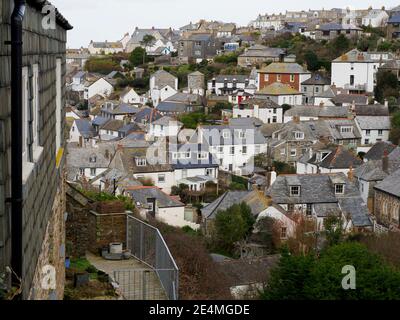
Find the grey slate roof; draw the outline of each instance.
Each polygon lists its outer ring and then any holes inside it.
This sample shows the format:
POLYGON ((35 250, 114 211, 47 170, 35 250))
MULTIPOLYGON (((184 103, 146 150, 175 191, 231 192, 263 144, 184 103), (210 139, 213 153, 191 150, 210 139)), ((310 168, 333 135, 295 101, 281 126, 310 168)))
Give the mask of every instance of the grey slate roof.
POLYGON ((343 118, 347 118, 349 114, 349 110, 347 107, 329 106, 324 107, 314 106, 299 106, 294 106, 290 109, 285 112, 285 116, 316 117, 316 118, 320 117, 343 118))
POLYGON ((389 116, 357 116, 356 119, 359 125, 362 130, 378 130, 380 129, 385 130, 390 130, 391 126, 391 121, 389 116))
POLYGON ((208 126, 202 126, 203 132, 204 132, 203 136, 205 140, 210 146, 233 145, 259 144, 265 144, 266 140, 259 129, 254 127, 232 126, 224 125, 220 126, 214 125, 208 126), (229 132, 229 138, 224 138, 223 135, 224 132, 229 132), (240 136, 240 132, 244 132, 246 137, 242 138, 240 136))
POLYGON ((228 82, 232 82, 236 79, 237 83, 244 83, 250 79, 248 75, 217 75, 219 76, 215 77, 216 82, 220 83, 225 81, 226 79, 228 82))
POLYGON ((368 97, 364 95, 350 94, 339 94, 333 98, 332 99, 333 102, 338 105, 347 104, 352 104, 354 101, 356 105, 367 105, 368 103, 368 97))
POLYGON ((93 138, 97 134, 93 126, 92 125, 91 121, 84 119, 76 119, 75 122, 77 128, 82 137, 86 139, 93 138))
MULTIPOLYGON (((341 146, 339 146, 320 162, 318 164, 320 167, 330 169, 349 169, 349 167, 356 168, 363 164, 362 160, 357 157, 350 151, 346 149, 341 146)), ((309 162, 313 162, 312 160, 309 162)))
POLYGON ((336 173, 332 174, 298 175, 284 175, 278 176, 274 184, 268 189, 267 193, 276 204, 320 204, 315 208, 322 208, 321 214, 324 215, 328 212, 328 209, 335 209, 335 204, 339 204, 342 212, 350 214, 354 226, 359 227, 372 226, 368 211, 364 205, 357 187, 351 182, 347 178, 343 173, 336 173), (345 184, 345 191, 344 195, 336 195, 334 188, 335 183, 345 184), (301 186, 300 196, 296 197, 290 195, 290 186, 301 186))
POLYGON ((372 105, 356 105, 355 108, 355 114, 358 116, 389 116, 389 108, 383 105, 379 104, 374 104, 372 105))
POLYGON ((368 151, 364 157, 364 159, 371 160, 381 160, 384 155, 385 151, 389 154, 398 147, 395 145, 389 142, 382 142, 384 141, 376 143, 369 151, 368 151))
POLYGON ((303 85, 330 85, 331 81, 328 77, 325 77, 325 76, 318 73, 316 73, 312 75, 312 77, 306 80, 301 83, 303 85))
POLYGON ((381 191, 388 193, 398 198, 400 198, 400 169, 390 175, 381 182, 375 186, 375 189, 381 191))
POLYGON ((183 113, 187 112, 187 110, 189 106, 190 105, 178 102, 171 102, 163 101, 158 104, 156 108, 159 112, 168 113, 183 113))
POLYGON ((148 208, 148 198, 155 198, 157 201, 157 206, 160 208, 165 208, 184 207, 184 204, 176 200, 162 191, 156 187, 133 187, 135 188, 130 188, 125 191, 133 198, 135 202, 140 203, 140 206, 144 208, 148 208))

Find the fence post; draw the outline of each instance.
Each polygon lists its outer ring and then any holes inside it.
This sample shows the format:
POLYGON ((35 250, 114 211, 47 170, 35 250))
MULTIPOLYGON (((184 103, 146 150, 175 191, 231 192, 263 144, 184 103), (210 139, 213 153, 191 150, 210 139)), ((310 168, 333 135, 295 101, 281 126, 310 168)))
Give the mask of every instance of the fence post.
POLYGON ((143 280, 142 286, 143 296, 143 300, 147 300, 147 281, 149 277, 148 278, 149 273, 150 272, 146 270, 142 272, 142 282, 143 280))

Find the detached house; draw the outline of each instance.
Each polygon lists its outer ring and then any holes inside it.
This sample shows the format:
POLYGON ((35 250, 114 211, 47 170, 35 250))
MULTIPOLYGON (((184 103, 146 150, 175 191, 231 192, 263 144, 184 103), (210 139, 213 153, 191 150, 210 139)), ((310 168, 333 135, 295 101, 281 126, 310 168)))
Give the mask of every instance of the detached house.
POLYGON ((273 83, 264 87, 260 90, 255 93, 255 97, 261 99, 267 99, 271 100, 277 104, 281 106, 285 104, 290 105, 301 105, 303 97, 301 93, 289 85, 277 82, 273 83))
POLYGON ((315 219, 318 230, 324 230, 324 220, 332 214, 343 218, 345 231, 358 230, 365 230, 372 231, 373 225, 367 208, 361 198, 359 191, 352 181, 347 178, 345 174, 341 173, 333 174, 295 175, 284 175, 278 176, 276 180, 266 193, 271 197, 273 202, 279 205, 286 211, 291 214, 300 213, 311 218, 315 219))
POLYGON ((148 135, 153 138, 168 137, 177 137, 179 132, 183 126, 183 124, 175 119, 167 116, 166 116, 154 121, 149 124, 149 128, 148 135))
POLYGON ((321 74, 317 73, 310 78, 306 80, 301 83, 301 91, 304 96, 303 100, 304 104, 309 105, 315 105, 315 96, 319 97, 321 93, 322 93, 329 89, 331 82, 329 78, 321 74))
POLYGON ((121 102, 128 104, 132 104, 143 105, 147 103, 147 99, 145 97, 141 96, 138 94, 136 92, 133 88, 129 87, 128 87, 124 89, 124 91, 120 94, 120 98, 121 102))
POLYGON ((331 82, 338 87, 346 89, 350 91, 350 93, 358 93, 373 92, 376 81, 376 74, 380 66, 392 59, 392 55, 390 53, 368 52, 362 52, 356 49, 354 49, 332 61, 332 75, 331 82))
POLYGON ((94 144, 93 138, 98 135, 90 120, 82 119, 76 119, 73 123, 70 130, 69 134, 69 138, 68 142, 71 143, 75 143, 79 145, 81 147, 93 146, 94 144))
POLYGON ((385 10, 377 9, 373 9, 369 11, 367 15, 362 18, 362 25, 367 26, 373 27, 374 28, 385 27, 388 21, 389 17, 389 16, 385 10))
POLYGON ((88 100, 92 98, 97 95, 99 95, 103 97, 107 97, 108 96, 113 92, 114 92, 114 88, 112 84, 107 80, 104 78, 99 78, 98 80, 88 81, 85 82, 84 87, 84 100, 88 100))
POLYGON ((101 117, 108 119, 121 120, 121 121, 125 119, 126 118, 132 118, 138 113, 140 109, 138 107, 134 106, 124 103, 120 103, 116 102, 108 101, 101 107, 100 112, 101 117))

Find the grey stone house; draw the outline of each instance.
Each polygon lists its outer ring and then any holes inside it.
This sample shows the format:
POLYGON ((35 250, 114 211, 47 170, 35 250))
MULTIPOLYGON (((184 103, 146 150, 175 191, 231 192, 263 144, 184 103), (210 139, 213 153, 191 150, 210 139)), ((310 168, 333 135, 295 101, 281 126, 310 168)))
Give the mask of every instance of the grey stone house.
POLYGON ((218 51, 223 49, 221 47, 221 42, 211 34, 193 34, 186 37, 180 38, 178 49, 178 53, 179 59, 181 63, 200 62, 205 59, 212 58, 217 55, 218 51))
MULTIPOLYGON (((11 15, 18 2, 9 0, 0 0, 0 169, 0 275, 5 275, 7 284, 11 285, 11 275, 5 271, 11 266, 22 281, 14 281, 13 285, 22 288, 22 299, 62 299, 65 275, 65 230, 64 153, 66 47, 67 30, 72 29, 71 24, 55 9, 56 22, 53 28, 46 29, 42 27, 43 18, 42 9, 49 2, 29 0, 18 3, 26 6, 25 10, 18 11, 23 14, 22 23, 22 90, 16 85, 12 87, 12 75, 20 74, 12 71, 11 48, 5 41, 11 41, 12 20, 11 15), (18 176, 19 169, 14 170, 11 159, 12 151, 12 139, 16 139, 11 130, 19 126, 12 126, 11 114, 19 104, 11 105, 12 96, 22 100, 22 136, 20 137, 22 145, 22 210, 15 210, 20 203, 11 192, 11 186, 17 184, 12 171, 18 176), (43 272, 47 270, 55 271, 55 283, 48 289, 42 285, 43 272), (7 200, 13 196, 12 206, 7 200)), ((20 45, 16 40, 12 46, 20 45)))

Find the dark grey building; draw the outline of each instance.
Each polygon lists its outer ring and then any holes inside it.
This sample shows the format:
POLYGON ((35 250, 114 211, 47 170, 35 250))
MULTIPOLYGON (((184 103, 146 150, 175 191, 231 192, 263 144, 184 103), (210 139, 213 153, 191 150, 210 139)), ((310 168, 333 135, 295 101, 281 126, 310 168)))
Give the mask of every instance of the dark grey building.
MULTIPOLYGON (((65 238, 64 146, 66 45, 67 30, 72 28, 66 19, 46 1, 32 0, 22 1, 0 0, 0 169, 0 277, 4 277, 9 285, 11 276, 7 271, 11 268, 21 277, 21 282, 14 280, 14 286, 22 288, 22 299, 62 299, 64 286, 65 238), (15 146, 19 140, 22 145, 22 198, 17 199, 14 184, 21 185, 18 172, 21 172, 15 162, 17 152, 15 146), (22 68, 12 61, 12 56, 21 56, 15 48, 20 46, 21 41, 17 41, 18 36, 11 37, 11 31, 18 30, 18 23, 22 20, 22 68), (22 121, 12 121, 16 108, 22 112, 22 121), (43 272, 49 272, 48 286, 43 284, 43 272), (18 123, 22 130, 20 136, 13 133, 18 123), (51 12, 47 17, 41 12, 44 6, 51 12), (18 76, 22 70, 22 86, 18 85, 18 76)), ((16 31, 12 34, 21 34, 16 31)))
POLYGON ((178 55, 181 63, 185 63, 200 62, 205 59, 210 59, 217 55, 222 49, 220 41, 211 34, 193 34, 183 38, 181 38, 179 42, 178 55))

